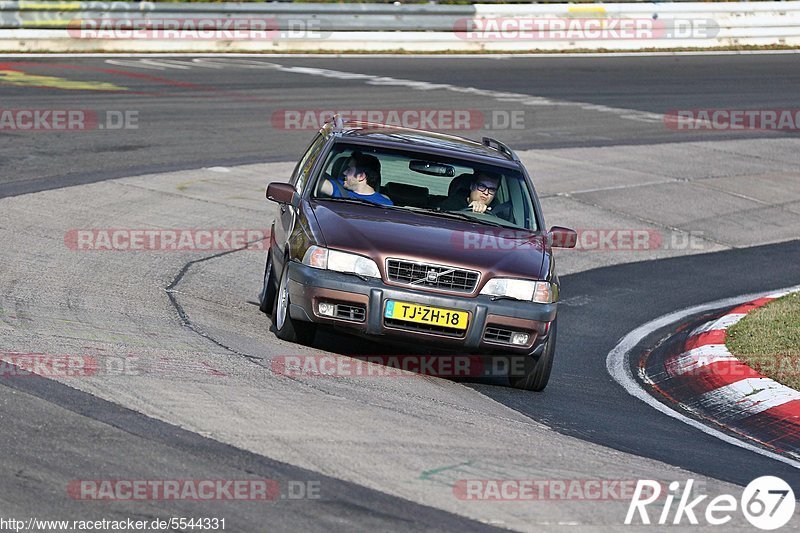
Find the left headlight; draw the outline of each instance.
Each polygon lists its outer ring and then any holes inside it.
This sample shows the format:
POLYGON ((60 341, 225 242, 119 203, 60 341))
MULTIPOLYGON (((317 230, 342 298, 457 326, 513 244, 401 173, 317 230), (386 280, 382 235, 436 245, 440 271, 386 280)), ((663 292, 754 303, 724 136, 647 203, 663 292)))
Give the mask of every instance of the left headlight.
POLYGON ((544 281, 536 281, 507 278, 495 278, 488 281, 480 293, 485 295, 507 297, 525 301, 547 304, 558 302, 558 286, 552 283, 544 281))
POLYGON ((316 268, 324 269, 346 273, 351 273, 363 276, 379 278, 380 274, 377 265, 372 259, 356 254, 325 248, 320 246, 312 245, 307 250, 303 258, 303 264, 316 268))

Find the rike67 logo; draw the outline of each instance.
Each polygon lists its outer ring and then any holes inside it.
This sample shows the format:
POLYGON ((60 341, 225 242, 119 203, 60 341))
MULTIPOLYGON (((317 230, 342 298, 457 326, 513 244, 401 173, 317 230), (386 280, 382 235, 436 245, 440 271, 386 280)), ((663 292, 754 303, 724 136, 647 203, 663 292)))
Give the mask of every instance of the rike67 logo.
POLYGON ((731 494, 719 495, 706 502, 707 494, 692 494, 694 479, 689 479, 681 490, 680 482, 676 481, 669 484, 661 509, 655 509, 656 517, 652 523, 647 507, 662 498, 662 486, 660 482, 649 480, 639 480, 625 518, 625 525, 633 524, 636 514, 641 523, 647 525, 654 523, 680 525, 684 517, 689 524, 699 525, 698 516, 704 518, 706 523, 713 526, 723 525, 731 521, 733 514, 740 510, 750 524, 761 530, 774 530, 786 525, 793 516, 796 503, 794 493, 790 485, 780 478, 773 476, 762 476, 750 482, 744 490, 739 501, 731 494), (702 513, 702 504, 706 506, 702 513))

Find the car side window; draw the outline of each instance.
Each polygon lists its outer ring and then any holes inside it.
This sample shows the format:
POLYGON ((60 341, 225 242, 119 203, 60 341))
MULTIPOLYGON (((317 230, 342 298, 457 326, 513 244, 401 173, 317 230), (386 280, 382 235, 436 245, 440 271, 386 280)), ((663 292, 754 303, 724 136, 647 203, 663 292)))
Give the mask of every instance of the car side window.
POLYGON ((318 134, 309 146, 295 168, 290 182, 300 194, 302 193, 315 162, 325 144, 325 139, 322 134, 318 134))

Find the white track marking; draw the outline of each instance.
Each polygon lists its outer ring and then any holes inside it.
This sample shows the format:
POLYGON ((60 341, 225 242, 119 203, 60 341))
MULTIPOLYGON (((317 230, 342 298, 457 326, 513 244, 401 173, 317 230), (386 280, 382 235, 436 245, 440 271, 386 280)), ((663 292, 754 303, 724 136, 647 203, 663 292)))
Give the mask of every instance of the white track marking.
POLYGON ((522 105, 533 106, 548 106, 577 107, 585 110, 612 114, 624 119, 653 123, 662 122, 664 114, 646 112, 625 108, 618 108, 602 105, 554 99, 527 94, 459 86, 448 84, 389 77, 310 67, 295 67, 273 64, 276 69, 284 72, 301 74, 346 80, 362 80, 369 85, 406 87, 413 90, 442 90, 490 98, 500 102, 514 102, 522 105))
MULTIPOLYGON (((683 319, 693 314, 737 305, 775 293, 771 291, 766 293, 751 294, 712 302, 673 312, 646 323, 627 334, 607 355, 607 369, 612 378, 620 384, 628 393, 668 416, 678 420, 707 434, 728 443, 800 469, 800 462, 760 448, 712 428, 673 410, 653 397, 641 387, 630 371, 630 360, 631 352, 643 339, 656 330, 683 319)), ((798 290, 800 286, 785 289, 786 290, 798 290)))
MULTIPOLYGON (((291 67, 269 62, 263 62, 263 67, 250 66, 249 68, 273 68, 285 72, 348 80, 363 80, 370 85, 407 87, 416 90, 444 90, 486 97, 502 102, 514 102, 528 106, 555 106, 576 107, 585 110, 612 114, 622 119, 648 123, 658 123, 664 120, 664 114, 574 101, 561 100, 520 93, 506 92, 405 79, 379 76, 311 67, 291 67)), ((195 66, 209 68, 221 68, 220 64, 227 63, 222 59, 214 61, 210 64, 202 58, 193 58, 190 62, 174 61, 154 61, 150 59, 138 59, 142 64, 142 68, 173 68, 186 69, 195 66)), ((634 57, 648 54, 633 53, 631 54, 562 54, 557 57, 634 57)), ((271 58, 298 57, 331 57, 323 55, 310 55, 298 56, 231 54, 231 61, 235 62, 237 57, 267 57, 271 58)), ((483 58, 504 59, 519 57, 548 57, 548 54, 536 55, 478 56, 483 58)), ((134 61, 125 61, 124 66, 138 68, 134 61)), ((379 55, 369 56, 349 56, 343 55, 335 57, 388 57, 379 55)), ((121 65, 122 61, 110 59, 106 63, 121 65)), ((669 56, 677 53, 653 53, 653 55, 669 56)), ((471 55, 458 56, 449 55, 445 57, 476 57, 471 55)), ((702 55, 702 53, 689 53, 689 55, 702 55)), ((232 66, 248 67, 234 63, 232 66)), ((136 57, 135 54, 121 57, 136 57)), ((441 57, 436 55, 423 57, 441 57)))
MULTIPOLYGON (((664 118, 663 114, 582 102, 562 100, 521 93, 509 92, 439 83, 350 72, 312 67, 290 66, 267 62, 257 62, 264 66, 245 65, 233 58, 230 65, 246 68, 258 68, 273 69, 289 73, 345 80, 360 80, 369 85, 405 87, 414 90, 442 90, 488 98, 505 103, 515 103, 527 106, 548 106, 575 107, 588 111, 612 114, 622 119, 650 123, 660 123, 664 118)), ((201 58, 195 58, 190 61, 169 60, 146 59, 126 60, 107 59, 106 63, 125 67, 162 70, 173 68, 185 70, 195 66, 208 68, 208 61, 201 58)), ((211 62, 213 69, 227 63, 221 60, 211 62)))

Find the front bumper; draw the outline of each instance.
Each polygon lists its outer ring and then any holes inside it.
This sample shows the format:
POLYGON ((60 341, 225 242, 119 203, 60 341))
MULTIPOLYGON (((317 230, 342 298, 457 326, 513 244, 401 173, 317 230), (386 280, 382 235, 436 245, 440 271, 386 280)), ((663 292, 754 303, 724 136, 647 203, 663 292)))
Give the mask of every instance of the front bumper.
POLYGON ((293 319, 338 326, 372 337, 392 337, 401 340, 434 344, 443 348, 462 349, 474 352, 501 351, 505 353, 538 354, 546 340, 550 324, 556 317, 557 304, 542 304, 504 299, 492 300, 490 296, 465 297, 412 289, 386 284, 380 279, 363 280, 353 275, 312 268, 294 261, 288 264, 288 287, 291 305, 289 311, 293 319), (463 331, 447 331, 384 319, 384 311, 387 299, 468 312, 469 320, 467 329, 463 331), (331 303, 346 311, 335 317, 320 315, 317 308, 320 302, 331 303), (507 332, 528 333, 528 342, 522 345, 506 342, 507 332))

